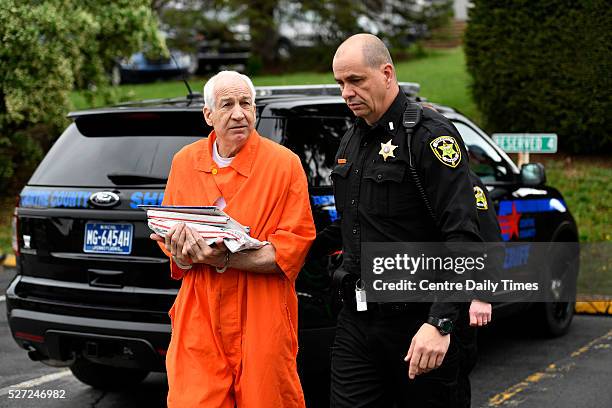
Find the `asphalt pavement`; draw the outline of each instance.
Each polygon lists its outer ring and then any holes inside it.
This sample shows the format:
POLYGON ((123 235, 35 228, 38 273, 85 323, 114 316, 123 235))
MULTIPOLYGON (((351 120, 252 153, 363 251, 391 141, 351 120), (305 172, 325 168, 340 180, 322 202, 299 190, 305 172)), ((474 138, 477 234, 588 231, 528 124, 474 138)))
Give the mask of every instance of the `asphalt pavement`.
POLYGON ((504 327, 502 322, 498 325, 485 330, 481 330, 479 346, 479 362, 472 374, 472 407, 510 407, 537 408, 545 407, 568 408, 599 408, 612 406, 612 316, 599 316, 579 315, 574 317, 569 333, 564 336, 551 339, 534 336, 515 325, 504 327))
MULTIPOLYGON (((501 323, 480 332, 480 360, 471 377, 473 407, 574 408, 596 408, 612 406, 612 316, 576 316, 569 333, 561 338, 547 339, 534 336, 517 326, 511 326, 501 323)), ((164 407, 167 390, 165 374, 151 374, 142 384, 127 391, 117 392, 101 392, 81 383, 65 368, 53 368, 29 360, 25 351, 19 348, 11 337, 7 322, 4 290, 14 275, 14 269, 0 267, 0 391, 0 407, 42 407, 49 408, 96 407, 100 408, 149 407, 164 407), (48 392, 53 398, 41 398, 42 391, 48 392)))

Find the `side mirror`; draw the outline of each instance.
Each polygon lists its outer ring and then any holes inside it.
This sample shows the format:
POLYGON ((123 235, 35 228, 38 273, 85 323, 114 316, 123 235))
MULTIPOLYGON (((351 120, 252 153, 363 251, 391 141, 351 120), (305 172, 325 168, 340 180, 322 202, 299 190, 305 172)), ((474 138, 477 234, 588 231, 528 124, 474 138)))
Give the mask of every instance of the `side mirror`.
POLYGON ((528 163, 522 165, 520 175, 522 184, 526 186, 540 186, 546 184, 546 177, 545 170, 544 166, 540 163, 528 163))

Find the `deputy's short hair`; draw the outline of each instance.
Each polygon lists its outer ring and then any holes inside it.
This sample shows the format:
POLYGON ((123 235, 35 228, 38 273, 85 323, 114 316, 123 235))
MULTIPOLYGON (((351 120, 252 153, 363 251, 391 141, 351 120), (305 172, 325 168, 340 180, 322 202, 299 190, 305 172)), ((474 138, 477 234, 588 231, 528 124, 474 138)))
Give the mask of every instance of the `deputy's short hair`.
POLYGON ((369 67, 374 68, 378 68, 384 64, 393 64, 393 62, 389 50, 381 39, 373 35, 368 35, 363 43, 362 50, 365 62, 369 67))

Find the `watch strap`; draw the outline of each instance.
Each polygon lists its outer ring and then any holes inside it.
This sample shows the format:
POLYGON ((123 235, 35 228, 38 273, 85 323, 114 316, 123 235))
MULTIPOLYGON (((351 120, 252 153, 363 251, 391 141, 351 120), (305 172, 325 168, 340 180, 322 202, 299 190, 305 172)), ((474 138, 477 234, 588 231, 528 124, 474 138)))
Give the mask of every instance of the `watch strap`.
POLYGON ((426 322, 437 328, 441 335, 445 335, 450 334, 453 328, 453 323, 451 319, 445 318, 438 318, 433 316, 429 316, 426 322))

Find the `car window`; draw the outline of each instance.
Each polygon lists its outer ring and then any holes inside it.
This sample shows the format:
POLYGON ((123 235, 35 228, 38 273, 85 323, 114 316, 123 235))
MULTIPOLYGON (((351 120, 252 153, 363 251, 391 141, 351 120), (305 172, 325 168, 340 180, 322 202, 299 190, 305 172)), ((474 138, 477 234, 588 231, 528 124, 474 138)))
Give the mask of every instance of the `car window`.
POLYGON ((135 176, 125 178, 128 182, 122 184, 131 184, 130 180, 140 184, 163 184, 168 175, 172 158, 176 152, 186 145, 200 139, 201 136, 126 136, 87 137, 80 133, 75 124, 71 124, 57 141, 36 170, 30 181, 29 185, 66 186, 85 186, 114 187, 122 180, 112 175, 135 176), (147 177, 152 179, 152 182, 146 183, 147 177), (154 179, 160 179, 156 183, 154 179))
POLYGON ((461 135, 468 150, 471 168, 484 182, 503 181, 510 181, 512 177, 512 172, 504 160, 490 144, 486 142, 478 132, 470 126, 462 122, 454 121, 453 123, 461 135))
POLYGON ((307 175, 310 187, 331 186, 330 174, 334 165, 334 161, 341 139, 351 124, 351 120, 345 117, 302 117, 288 119, 285 133, 286 139, 284 144, 301 158, 304 169, 307 175))
POLYGON ((331 186, 330 175, 341 139, 353 122, 354 118, 345 104, 321 104, 295 107, 291 109, 273 109, 271 115, 261 118, 258 128, 261 134, 281 143, 299 156, 311 187, 331 186))

